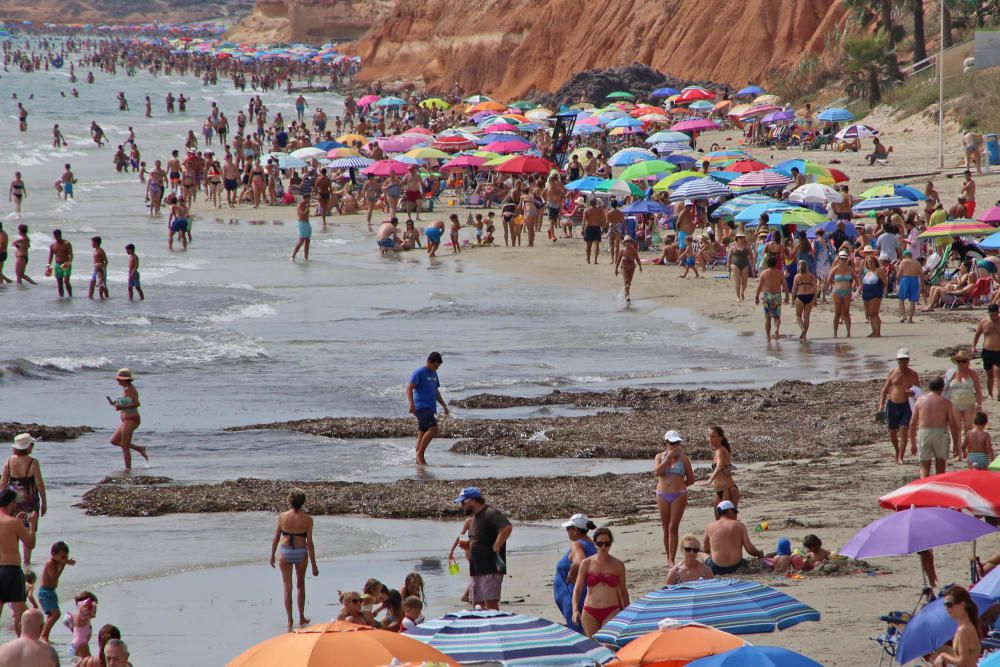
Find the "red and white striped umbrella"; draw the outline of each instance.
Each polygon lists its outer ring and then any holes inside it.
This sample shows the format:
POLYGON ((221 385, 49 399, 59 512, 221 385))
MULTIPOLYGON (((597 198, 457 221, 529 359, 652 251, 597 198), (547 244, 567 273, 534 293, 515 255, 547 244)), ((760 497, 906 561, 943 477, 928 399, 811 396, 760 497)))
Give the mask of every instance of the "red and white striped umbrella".
POLYGON ((762 170, 744 174, 734 179, 729 183, 730 187, 738 188, 757 187, 765 188, 770 187, 783 186, 792 182, 792 179, 780 173, 769 170, 762 170))
POLYGON ((887 509, 900 510, 912 507, 940 507, 958 509, 966 509, 979 516, 1000 517, 1000 474, 991 471, 971 470, 953 471, 916 480, 879 498, 879 505, 887 509))

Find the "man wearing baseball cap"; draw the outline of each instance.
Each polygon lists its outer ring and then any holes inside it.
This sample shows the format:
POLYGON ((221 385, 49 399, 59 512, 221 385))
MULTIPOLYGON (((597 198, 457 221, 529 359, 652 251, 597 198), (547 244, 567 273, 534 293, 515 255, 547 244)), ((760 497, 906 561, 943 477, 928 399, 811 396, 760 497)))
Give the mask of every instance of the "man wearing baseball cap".
POLYGON ((512 532, 512 524, 500 510, 486 504, 481 492, 477 487, 466 487, 453 502, 460 505, 464 515, 472 517, 469 533, 470 604, 479 605, 484 609, 498 610, 503 578, 506 572, 506 543, 512 532))
POLYGON ((895 463, 902 464, 904 457, 912 414, 909 399, 913 394, 912 387, 919 387, 919 377, 916 371, 909 367, 910 355, 908 348, 903 347, 898 349, 896 356, 897 368, 891 370, 887 376, 881 392, 875 420, 886 422, 890 439, 895 451, 895 463))
POLYGON ((703 549, 709 556, 704 563, 710 567, 715 575, 732 574, 746 565, 742 550, 759 559, 764 556, 763 552, 752 544, 746 525, 737 519, 738 511, 735 505, 729 500, 724 500, 717 505, 715 511, 716 519, 706 527, 703 549))

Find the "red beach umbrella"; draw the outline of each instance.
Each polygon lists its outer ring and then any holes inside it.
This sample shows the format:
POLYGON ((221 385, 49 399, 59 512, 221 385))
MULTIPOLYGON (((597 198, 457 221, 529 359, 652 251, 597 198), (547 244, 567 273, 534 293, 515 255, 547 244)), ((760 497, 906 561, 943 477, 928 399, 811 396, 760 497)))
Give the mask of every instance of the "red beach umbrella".
POLYGON ((850 177, 844 172, 840 170, 828 167, 827 168, 831 175, 835 183, 839 183, 849 181, 850 177))
POLYGON ((939 507, 970 510, 974 514, 984 516, 1000 517, 1000 474, 991 471, 973 470, 964 470, 940 474, 918 479, 879 498, 878 502, 881 507, 898 511, 912 507, 939 507))
POLYGON ((542 158, 536 157, 519 156, 508 161, 496 168, 496 172, 516 174, 547 174, 554 168, 554 164, 542 158))
POLYGON ((701 100, 714 100, 716 95, 704 89, 696 88, 692 88, 682 92, 676 100, 676 102, 685 103, 701 100))
POLYGON ((391 174, 402 175, 408 173, 409 165, 393 160, 381 160, 368 167, 361 170, 361 174, 378 176, 383 177, 391 174))
POLYGON ((723 171, 744 174, 763 170, 768 168, 767 164, 754 160, 740 160, 724 168, 723 171))

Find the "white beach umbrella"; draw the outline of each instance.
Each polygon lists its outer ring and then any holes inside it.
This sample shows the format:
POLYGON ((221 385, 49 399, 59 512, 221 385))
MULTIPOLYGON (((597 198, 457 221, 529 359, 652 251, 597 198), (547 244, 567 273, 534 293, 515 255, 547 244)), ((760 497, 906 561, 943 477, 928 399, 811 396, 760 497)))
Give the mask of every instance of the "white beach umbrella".
POLYGON ((808 183, 797 188, 789 194, 789 201, 796 203, 807 204, 812 204, 839 203, 843 201, 843 197, 841 193, 827 185, 816 183, 808 183))
POLYGON ((293 151, 290 155, 303 160, 310 160, 314 158, 321 158, 326 157, 327 151, 313 147, 307 147, 293 151))

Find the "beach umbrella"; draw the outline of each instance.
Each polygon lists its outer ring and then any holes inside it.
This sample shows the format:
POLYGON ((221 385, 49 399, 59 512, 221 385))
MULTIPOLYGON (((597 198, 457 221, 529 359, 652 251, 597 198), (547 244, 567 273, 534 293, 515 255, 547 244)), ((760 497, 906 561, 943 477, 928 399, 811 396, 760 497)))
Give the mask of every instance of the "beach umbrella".
POLYGON ((530 119, 533 120, 543 121, 554 115, 552 111, 546 108, 538 107, 525 112, 525 116, 530 119))
POLYGON ((838 169, 832 167, 828 167, 827 170, 830 174, 833 179, 834 183, 840 183, 849 181, 850 177, 844 172, 838 169))
MULTIPOLYGON (((1000 230, 983 239, 977 243, 980 249, 987 250, 1000 250, 1000 230)), ((1000 457, 989 467, 992 470, 1000 469, 1000 457)))
POLYGON ((450 104, 443 99, 434 97, 436 98, 427 98, 419 103, 420 107, 431 109, 439 109, 444 110, 449 108, 450 104))
POLYGON ((982 222, 986 222, 994 224, 1000 224, 1000 206, 994 206, 982 212, 976 219, 982 222))
POLYGON ((729 633, 698 623, 677 623, 669 619, 659 622, 659 629, 638 637, 617 652, 613 667, 681 667, 701 658, 723 654, 746 645, 745 641, 729 633))
POLYGON ((686 144, 671 142, 657 143, 654 147, 659 153, 674 153, 661 158, 678 165, 685 164, 696 164, 697 158, 685 152, 690 150, 690 145, 686 144))
POLYGON ((310 160, 316 158, 325 158, 327 154, 327 151, 313 147, 305 147, 293 151, 290 155, 301 160, 310 160))
POLYGON ((510 139, 506 140, 492 141, 484 146, 485 150, 503 154, 522 152, 532 149, 532 145, 528 142, 521 139, 510 139))
POLYGON ((824 183, 828 185, 834 184, 835 180, 829 169, 813 161, 800 159, 790 159, 775 164, 771 168, 776 171, 791 176, 791 171, 794 167, 801 173, 807 176, 813 176, 817 182, 824 183))
POLYGON ((627 181, 616 179, 604 179, 594 187, 595 192, 604 192, 615 195, 624 196, 645 197, 645 191, 641 188, 627 181))
POLYGON ((903 510, 881 518, 867 525, 846 542, 837 553, 857 560, 868 558, 910 554, 941 546, 972 541, 988 533, 997 532, 995 528, 980 520, 951 509, 936 507, 926 507, 903 510))
POLYGON ((493 101, 488 100, 486 101, 480 102, 470 107, 466 111, 467 114, 473 114, 484 111, 492 111, 501 112, 506 111, 507 106, 493 101))
POLYGON ((855 115, 848 110, 843 108, 831 107, 820 112, 817 116, 818 120, 826 122, 847 122, 855 119, 855 115))
POLYGON ((619 151, 612 155, 608 160, 608 164, 615 167, 619 166, 624 167, 643 161, 656 159, 657 157, 653 152, 645 149, 637 148, 627 148, 619 151))
POLYGON ((796 116, 794 111, 790 109, 783 109, 781 110, 772 112, 765 115, 761 118, 761 123, 765 124, 769 124, 794 120, 796 116))
POLYGON ((688 663, 692 667, 822 667, 821 663, 783 647, 746 645, 724 653, 699 659, 688 663))
POLYGON ((511 108, 515 108, 524 111, 530 110, 538 106, 533 102, 526 100, 518 100, 507 105, 511 108))
POLYGON ((904 184, 883 184, 868 189, 857 196, 860 198, 865 199, 873 197, 898 196, 908 198, 917 201, 926 200, 927 197, 917 189, 904 184))
POLYGON ((680 143, 686 146, 690 146, 690 136, 682 132, 670 130, 656 132, 646 138, 646 144, 653 144, 669 142, 674 143, 680 143))
POLYGON ((490 97, 480 94, 476 94, 463 99, 463 102, 470 104, 479 104, 479 103, 492 101, 490 97))
POLYGON ((368 138, 359 134, 351 133, 340 136, 335 139, 342 144, 353 145, 359 142, 365 144, 369 142, 368 138))
POLYGON ((475 142, 469 140, 464 137, 458 136, 439 136, 435 141, 430 144, 430 147, 449 153, 454 153, 466 150, 474 149, 476 146, 475 142))
POLYGON ((916 206, 917 202, 910 198, 898 196, 883 196, 879 197, 872 197, 861 201, 852 207, 852 212, 859 213, 902 207, 916 206))
POLYGON ((688 108, 694 110, 700 111, 711 110, 715 108, 715 104, 713 102, 706 100, 699 100, 690 104, 688 108))
POLYGON ((490 159, 482 165, 482 168, 487 169, 494 169, 517 157, 517 155, 512 154, 510 155, 498 155, 495 157, 490 159))
POLYGON ((448 159, 452 156, 445 152, 431 147, 423 146, 425 147, 416 147, 404 153, 408 157, 420 159, 448 159))
POLYGON ((678 167, 674 164, 661 160, 648 160, 633 164, 622 171, 618 178, 627 181, 642 179, 654 175, 677 171, 678 167))
POLYGON ((402 175, 407 173, 409 169, 408 165, 396 160, 381 160, 361 170, 361 174, 377 176, 388 176, 391 174, 402 175))
MULTIPOLYGON (((829 221, 826 215, 804 207, 794 206, 787 209, 781 209, 769 213, 768 227, 783 227, 787 225, 794 225, 798 227, 811 227, 823 224, 829 221)), ((756 226, 755 222, 747 222, 746 226, 756 226)))
POLYGON ((403 635, 427 643, 462 664, 491 663, 506 667, 534 666, 543 667, 549 665, 591 667, 613 660, 614 654, 597 642, 567 628, 533 616, 500 611, 482 611, 464 611, 449 613, 440 618, 423 622, 403 635))
POLYGON ((730 186, 736 188, 759 188, 782 187, 792 182, 792 179, 781 173, 770 170, 763 170, 743 174, 731 181, 730 186))
POLYGON ((941 507, 957 509, 966 509, 979 516, 1000 517, 1000 479, 995 472, 974 470, 961 470, 917 479, 879 498, 878 502, 881 507, 896 510, 912 507, 941 507))
POLYGON ((706 119, 693 119, 679 122, 671 126, 670 130, 675 131, 692 132, 696 132, 719 129, 719 124, 714 121, 706 119))
POLYGON ((733 198, 718 207, 711 213, 711 217, 718 218, 723 218, 729 216, 733 216, 754 205, 771 203, 776 201, 772 197, 761 194, 744 194, 733 198))
POLYGON ((783 110, 782 107, 772 104, 757 104, 751 106, 742 112, 738 116, 741 120, 758 116, 762 116, 783 110))
POLYGON ((227 667, 272 667, 276 665, 294 665, 298 667, 374 667, 395 661, 433 661, 453 667, 458 667, 459 662, 439 650, 407 635, 344 622, 332 622, 298 629, 264 641, 249 649, 227 663, 227 667))
POLYGON ((664 618, 702 623, 733 634, 759 633, 785 629, 804 621, 818 621, 821 615, 814 609, 778 590, 755 582, 736 579, 713 579, 695 581, 666 587, 646 594, 621 611, 594 635, 599 642, 622 646, 657 628, 657 624, 664 618))
POLYGON ((835 135, 837 139, 842 140, 861 139, 873 137, 878 135, 879 131, 872 127, 862 124, 853 124, 841 130, 835 135))
POLYGON ((690 87, 684 89, 677 98, 677 103, 688 103, 700 100, 714 100, 716 95, 704 89, 696 87, 690 87))
POLYGON ((516 134, 518 131, 518 127, 512 124, 505 122, 492 122, 492 124, 488 124, 483 127, 481 128, 484 132, 491 133, 511 133, 516 134))
POLYGON ((682 184, 695 179, 701 179, 706 178, 705 174, 697 171, 686 170, 682 170, 669 175, 661 179, 653 186, 653 190, 659 192, 671 190, 675 189, 682 184))
POLYGON ((279 169, 284 169, 303 168, 307 166, 307 162, 305 160, 289 154, 283 153, 269 153, 262 156, 260 160, 262 164, 266 164, 271 159, 277 160, 279 169))
MULTIPOLYGON (((933 652, 952 639, 958 625, 950 618, 944 605, 945 600, 943 596, 930 602, 922 608, 909 620, 896 648, 896 659, 901 665, 933 652)), ((981 613, 994 604, 996 600, 975 592, 970 592, 971 599, 981 613)))
POLYGON ((741 159, 725 167, 723 171, 734 172, 740 174, 744 174, 767 169, 768 165, 759 161, 751 159, 741 159))
POLYGON ((373 95, 372 94, 363 96, 356 101, 358 106, 366 107, 377 102, 381 98, 377 95, 373 95))
POLYGON ((343 147, 344 145, 338 141, 328 140, 315 143, 314 146, 319 149, 326 151, 329 151, 333 149, 343 147))
POLYGON ((776 212, 793 209, 794 207, 788 203, 767 197, 766 200, 755 203, 745 207, 735 213, 733 219, 737 222, 752 223, 756 224, 762 214, 766 213, 770 216, 776 212))
POLYGON ((412 127, 403 132, 403 136, 414 136, 416 135, 433 138, 434 134, 431 130, 421 127, 412 127))
POLYGON ((636 128, 643 127, 644 123, 636 118, 629 117, 615 118, 606 124, 608 128, 636 128))
POLYGON ((751 85, 743 88, 734 95, 737 96, 755 96, 763 94, 765 91, 760 87, 755 85, 751 85))
POLYGON ((629 92, 625 91, 614 91, 606 96, 607 99, 624 99, 631 100, 635 99, 635 95, 629 92))
POLYGON ((374 164, 376 162, 369 158, 361 156, 349 156, 331 160, 327 162, 327 166, 332 168, 339 169, 351 168, 358 169, 363 169, 374 164))
POLYGON ((471 155, 462 155, 454 158, 440 166, 441 171, 457 169, 464 169, 470 167, 477 168, 483 165, 488 159, 471 155))
MULTIPOLYGON (((807 238, 816 238, 816 231, 822 228, 826 234, 831 234, 837 230, 838 221, 830 221, 813 227, 807 230, 807 238)), ((858 233, 857 229, 853 223, 843 220, 844 224, 844 230, 848 239, 852 241, 856 238, 858 233)))
MULTIPOLYGON (((994 234, 997 230, 994 225, 967 219, 958 219, 932 226, 918 236, 918 238, 937 238, 963 236, 988 236, 994 234)), ((1000 477, 996 480, 1000 484, 1000 477)))
POLYGON ((669 212, 670 208, 655 200, 643 199, 631 203, 622 209, 623 213, 628 214, 664 214, 669 212))
POLYGON ((518 156, 497 167, 496 171, 500 173, 523 174, 548 174, 551 170, 555 168, 554 164, 542 158, 538 157, 518 156))
POLYGON ((337 159, 345 157, 356 157, 361 155, 357 149, 345 147, 330 149, 326 154, 327 159, 337 159))
POLYGON ((827 185, 816 183, 808 183, 797 188, 791 192, 788 198, 790 202, 801 204, 814 204, 839 203, 843 201, 843 194, 827 185))
POLYGON ((752 102, 754 104, 772 104, 777 105, 782 103, 782 99, 780 96, 773 94, 762 94, 753 99, 752 102))
POLYGON ((567 183, 564 185, 568 191, 593 192, 598 184, 605 180, 595 176, 587 176, 567 183))
POLYGON ((674 190, 670 196, 670 200, 673 202, 685 200, 708 199, 732 196, 733 193, 724 185, 713 179, 706 177, 705 178, 693 179, 681 184, 674 190))
POLYGON ((668 97, 677 95, 681 92, 673 88, 667 87, 663 87, 653 91, 650 95, 653 97, 668 97))

